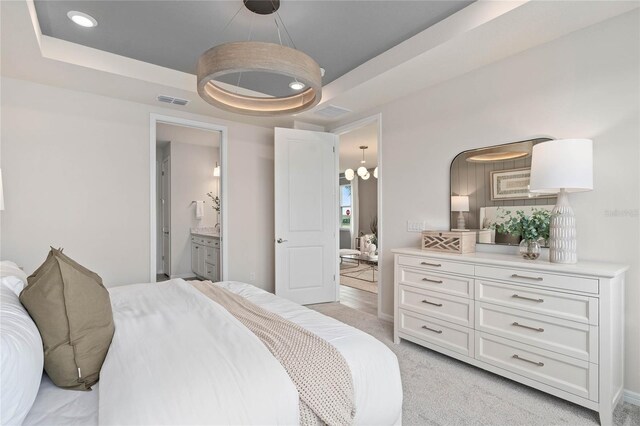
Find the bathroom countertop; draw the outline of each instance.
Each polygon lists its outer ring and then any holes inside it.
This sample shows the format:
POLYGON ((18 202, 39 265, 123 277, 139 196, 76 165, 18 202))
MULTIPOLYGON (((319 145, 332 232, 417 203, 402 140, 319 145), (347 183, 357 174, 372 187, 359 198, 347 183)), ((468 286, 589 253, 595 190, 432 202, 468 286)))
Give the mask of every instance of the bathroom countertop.
POLYGON ((201 227, 197 228, 191 228, 190 233, 194 236, 198 236, 216 238, 220 238, 220 233, 214 228, 216 227, 201 227))

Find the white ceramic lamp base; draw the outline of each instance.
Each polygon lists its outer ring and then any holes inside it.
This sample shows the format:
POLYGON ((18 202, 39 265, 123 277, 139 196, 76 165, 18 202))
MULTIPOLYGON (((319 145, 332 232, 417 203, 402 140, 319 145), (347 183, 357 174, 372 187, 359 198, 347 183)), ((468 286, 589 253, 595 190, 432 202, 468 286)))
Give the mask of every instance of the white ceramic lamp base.
POLYGON ((462 211, 460 211, 457 220, 457 229, 465 229, 465 225, 466 227, 464 216, 462 211))
POLYGON ((577 245, 574 213, 569 203, 568 194, 564 189, 558 195, 556 205, 552 211, 551 221, 550 219, 549 258, 550 262, 555 263, 572 264, 577 262, 577 245))

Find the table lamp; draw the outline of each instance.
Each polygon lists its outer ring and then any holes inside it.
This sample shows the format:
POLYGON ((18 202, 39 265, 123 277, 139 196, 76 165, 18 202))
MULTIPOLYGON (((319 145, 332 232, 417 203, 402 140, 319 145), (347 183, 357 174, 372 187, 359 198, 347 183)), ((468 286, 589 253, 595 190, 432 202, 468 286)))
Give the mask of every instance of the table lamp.
POLYGON ((568 193, 593 190, 593 152, 592 141, 587 139, 565 139, 545 142, 537 144, 533 147, 530 186, 530 192, 537 193, 557 193, 557 203, 553 209, 550 222, 549 255, 550 262, 571 264, 577 262, 577 247, 575 221, 574 213, 569 203, 568 193))
POLYGON ((455 211, 459 212, 457 220, 457 229, 465 229, 465 220, 462 212, 469 212, 469 196, 451 196, 451 210, 455 212, 455 211))

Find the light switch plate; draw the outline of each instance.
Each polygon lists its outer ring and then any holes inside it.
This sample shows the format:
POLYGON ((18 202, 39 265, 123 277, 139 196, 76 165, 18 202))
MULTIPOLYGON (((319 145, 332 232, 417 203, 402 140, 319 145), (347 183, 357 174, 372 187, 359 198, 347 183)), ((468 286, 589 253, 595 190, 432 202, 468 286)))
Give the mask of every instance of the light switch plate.
POLYGON ((407 232, 422 232, 425 228, 426 224, 425 221, 408 220, 407 223, 407 232))

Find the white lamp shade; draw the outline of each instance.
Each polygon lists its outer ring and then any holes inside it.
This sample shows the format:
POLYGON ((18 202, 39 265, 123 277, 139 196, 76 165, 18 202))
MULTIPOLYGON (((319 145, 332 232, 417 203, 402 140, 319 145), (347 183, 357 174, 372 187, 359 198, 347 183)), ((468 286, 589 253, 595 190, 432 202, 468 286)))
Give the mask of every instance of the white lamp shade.
POLYGON ((354 179, 355 175, 355 174, 354 170, 349 168, 350 169, 346 169, 344 174, 346 179, 350 181, 354 179))
POLYGON ((452 211, 463 212, 468 212, 469 210, 469 197, 467 196, 452 196, 451 199, 451 209, 452 211))
POLYGON ((362 176, 360 177, 364 180, 368 180, 370 177, 371 176, 369 172, 368 171, 362 176))
POLYGON ((374 172, 373 170, 373 175, 377 180, 378 176, 378 167, 375 167, 374 172))
POLYGON ((368 172, 366 168, 367 167, 361 166, 357 169, 357 172, 358 176, 362 177, 368 172))
POLYGON ((0 170, 0 211, 3 211, 4 209, 4 203, 3 192, 2 175, 1 168, 0 170))
POLYGON ((217 164, 213 171, 213 176, 216 177, 220 177, 220 166, 218 165, 217 164))
POLYGON ((593 190, 593 152, 592 141, 587 139, 566 139, 562 140, 556 140, 540 143, 533 147, 530 184, 530 192, 556 193, 563 189, 568 192, 577 192, 593 190))

